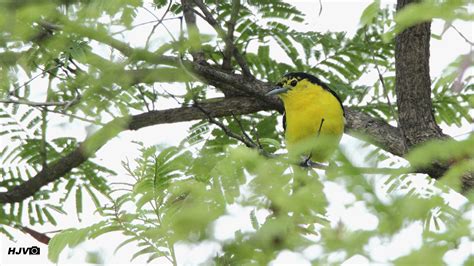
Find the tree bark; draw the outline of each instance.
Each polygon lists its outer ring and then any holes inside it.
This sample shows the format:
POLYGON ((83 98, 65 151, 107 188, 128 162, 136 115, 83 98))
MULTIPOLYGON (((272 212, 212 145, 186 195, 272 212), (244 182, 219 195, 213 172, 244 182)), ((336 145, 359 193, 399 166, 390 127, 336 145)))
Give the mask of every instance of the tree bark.
MULTIPOLYGON (((433 139, 446 138, 446 136, 437 124, 434 117, 431 96, 431 82, 429 70, 431 27, 431 21, 418 24, 406 29, 396 36, 395 53, 396 75, 396 87, 397 103, 399 119, 399 127, 404 137, 404 144, 408 150, 410 150, 420 144, 433 139)), ((417 171, 425 173, 436 179, 441 177, 450 166, 445 163, 433 162, 431 166, 425 169, 418 169, 417 171)), ((397 12, 411 3, 420 2, 417 0, 397 0, 397 12)))
MULTIPOLYGON (((396 86, 397 103, 399 118, 399 125, 405 138, 406 145, 409 149, 428 140, 432 139, 445 137, 434 118, 431 97, 431 83, 429 70, 430 44, 431 32, 430 30, 431 22, 426 22, 411 27, 405 30, 396 37, 395 55, 396 71, 396 86)), ((397 12, 410 3, 419 2, 416 0, 398 0, 397 5, 397 12)))
MULTIPOLYGON (((408 28, 396 36, 395 53, 396 75, 396 82, 395 87, 396 91, 399 120, 399 127, 403 136, 405 146, 408 151, 427 141, 435 139, 449 138, 449 136, 445 135, 435 121, 431 95, 431 82, 429 70, 431 28, 431 21, 427 22, 421 23, 408 28)), ((431 178, 440 179, 451 166, 449 162, 439 162, 435 161, 428 167, 421 169, 416 169, 417 172, 428 174, 431 178)), ((461 192, 465 193, 474 187, 474 173, 465 173, 461 178, 461 192)), ((397 12, 404 8, 410 4, 419 2, 419 0, 397 0, 397 12)))

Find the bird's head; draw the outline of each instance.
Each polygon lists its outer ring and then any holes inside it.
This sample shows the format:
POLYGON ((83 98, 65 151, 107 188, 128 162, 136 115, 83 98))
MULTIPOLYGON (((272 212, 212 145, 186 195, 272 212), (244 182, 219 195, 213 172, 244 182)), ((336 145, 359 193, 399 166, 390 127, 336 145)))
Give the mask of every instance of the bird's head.
POLYGON ((266 94, 268 96, 273 95, 277 95, 284 100, 288 95, 294 92, 305 89, 309 83, 320 85, 321 87, 323 83, 319 79, 312 75, 302 72, 293 72, 285 75, 279 80, 274 88, 266 94))

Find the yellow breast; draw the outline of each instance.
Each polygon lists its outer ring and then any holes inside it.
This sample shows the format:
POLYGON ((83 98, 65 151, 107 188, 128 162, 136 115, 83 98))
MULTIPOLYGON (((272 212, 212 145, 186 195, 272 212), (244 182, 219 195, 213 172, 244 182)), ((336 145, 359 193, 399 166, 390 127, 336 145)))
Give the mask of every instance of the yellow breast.
POLYGON ((323 161, 337 146, 344 131, 344 117, 342 108, 337 98, 330 92, 324 89, 320 86, 304 80, 299 82, 297 86, 281 96, 285 107, 286 117, 286 129, 285 136, 289 151, 300 143, 304 146, 299 148, 298 153, 307 153, 307 156, 311 155, 311 159, 315 161, 323 161))

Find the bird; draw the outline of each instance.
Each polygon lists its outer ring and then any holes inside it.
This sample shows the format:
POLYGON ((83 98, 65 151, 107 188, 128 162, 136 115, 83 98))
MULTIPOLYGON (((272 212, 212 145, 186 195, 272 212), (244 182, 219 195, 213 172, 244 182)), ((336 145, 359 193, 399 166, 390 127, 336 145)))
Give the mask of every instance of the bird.
POLYGON ((288 154, 292 159, 300 160, 302 156, 306 159, 300 164, 303 166, 310 166, 312 162, 322 163, 327 160, 338 146, 344 132, 345 120, 345 112, 341 99, 329 86, 313 75, 303 72, 292 72, 286 74, 281 78, 273 89, 266 94, 267 96, 276 95, 282 100, 285 111, 283 115, 283 125, 285 133, 285 138, 288 154))

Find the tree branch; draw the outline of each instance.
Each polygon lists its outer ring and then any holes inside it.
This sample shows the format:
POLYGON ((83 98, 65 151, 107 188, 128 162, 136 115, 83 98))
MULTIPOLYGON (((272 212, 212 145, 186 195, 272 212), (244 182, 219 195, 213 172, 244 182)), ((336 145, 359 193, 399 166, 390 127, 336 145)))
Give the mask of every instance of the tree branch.
POLYGON ((77 100, 73 101, 61 102, 38 102, 26 100, 3 99, 2 99, 0 99, 0 103, 13 104, 26 105, 35 107, 56 106, 70 106, 76 102, 77 102, 77 100))
POLYGON ((28 234, 38 241, 38 242, 48 245, 49 241, 50 241, 50 237, 48 237, 45 233, 41 233, 37 231, 30 228, 24 226, 20 226, 19 229, 26 234, 28 234))
POLYGON ((201 45, 199 29, 196 24, 196 17, 193 10, 192 4, 192 0, 180 0, 183 8, 183 14, 185 19, 188 33, 189 40, 193 42, 198 47, 190 51, 192 56, 193 56, 193 60, 197 62, 205 62, 205 58, 204 54, 201 49, 201 45))
MULTIPOLYGON (((0 203, 7 203, 20 202, 33 195, 44 186, 59 179, 94 155, 94 153, 114 137, 124 130, 137 130, 141 128, 159 124, 173 123, 201 119, 207 119, 208 115, 212 117, 220 117, 233 115, 248 114, 264 110, 273 110, 277 109, 273 104, 262 101, 252 97, 237 97, 233 98, 199 103, 200 107, 206 109, 208 114, 203 113, 200 109, 194 106, 152 111, 129 117, 118 118, 108 123, 101 129, 89 137, 73 151, 57 161, 49 164, 46 168, 39 172, 32 178, 17 186, 13 187, 7 191, 0 193, 0 203)), ((399 133, 397 129, 387 124, 381 120, 377 120, 358 111, 354 111, 349 108, 346 111, 348 115, 349 127, 355 131, 359 131, 370 134, 382 134, 379 136, 392 136, 389 138, 380 138, 375 140, 375 143, 380 146, 388 145, 389 152, 400 153, 400 147, 389 142, 392 141, 397 142, 399 137, 399 133)))
MULTIPOLYGON (((108 123, 102 128, 82 142, 76 149, 62 158, 50 164, 35 175, 35 176, 20 184, 11 188, 5 192, 0 192, 0 204, 5 203, 9 203, 20 202, 36 193, 44 186, 59 179, 70 172, 73 168, 77 167, 94 155, 96 151, 121 132, 125 130, 137 130, 144 127, 160 124, 173 123, 201 119, 206 119, 208 116, 196 107, 182 107, 178 108, 157 111, 153 111, 129 117, 118 118, 108 123)), ((201 107, 207 109, 212 117, 217 117, 228 116, 233 114, 244 114, 253 113, 263 110, 272 110, 271 106, 252 98, 233 98, 210 102, 200 103, 201 107)))
POLYGON ((217 125, 227 136, 243 143, 249 148, 257 148, 258 146, 246 135, 240 135, 235 133, 230 129, 222 123, 210 115, 208 111, 203 108, 198 104, 194 105, 203 112, 207 117, 210 123, 217 125))
POLYGON ((227 31, 225 41, 225 48, 223 52, 223 56, 222 69, 228 71, 232 70, 231 62, 234 46, 233 44, 234 40, 234 31, 236 22, 238 18, 238 14, 240 9, 240 0, 232 0, 232 2, 231 15, 229 21, 227 23, 227 31))
MULTIPOLYGON (((219 24, 214 18, 211 13, 207 8, 205 4, 200 0, 193 0, 196 4, 201 10, 204 14, 207 22, 214 27, 219 36, 223 39, 230 50, 234 56, 240 67, 241 67, 242 73, 245 77, 249 77, 254 78, 250 71, 247 63, 245 59, 240 52, 235 46, 232 40, 228 40, 229 37, 219 24)), ((232 4, 235 5, 235 3, 232 4)))
MULTIPOLYGON (((396 81, 395 85, 399 118, 399 126, 404 138, 403 138, 409 150, 414 148, 430 140, 449 138, 442 131, 435 121, 431 96, 431 80, 429 70, 431 27, 431 21, 420 23, 406 29, 395 37, 395 51, 396 81)), ((423 169, 415 169, 419 172, 426 173, 436 179, 441 178, 450 167, 449 163, 432 162, 430 166, 423 169)), ((474 187, 474 173, 465 173, 462 178, 462 191, 465 192, 474 187)), ((409 4, 420 2, 417 0, 397 0, 397 12, 409 4)))
MULTIPOLYGON (((396 93, 400 127, 404 135, 408 148, 432 139, 445 137, 435 120, 433 113, 433 108, 431 98, 431 82, 429 70, 429 59, 430 55, 429 50, 431 34, 430 28, 431 22, 426 22, 415 25, 405 30, 396 37, 395 53, 396 75, 396 93)), ((397 11, 398 11, 407 5, 419 1, 413 0, 398 0, 397 11)))
POLYGON ((362 112, 349 108, 345 108, 346 120, 346 133, 347 133, 358 138, 362 138, 383 149, 393 154, 401 157, 405 155, 407 151, 404 144, 404 139, 400 129, 390 125, 383 120, 374 118, 362 112))

